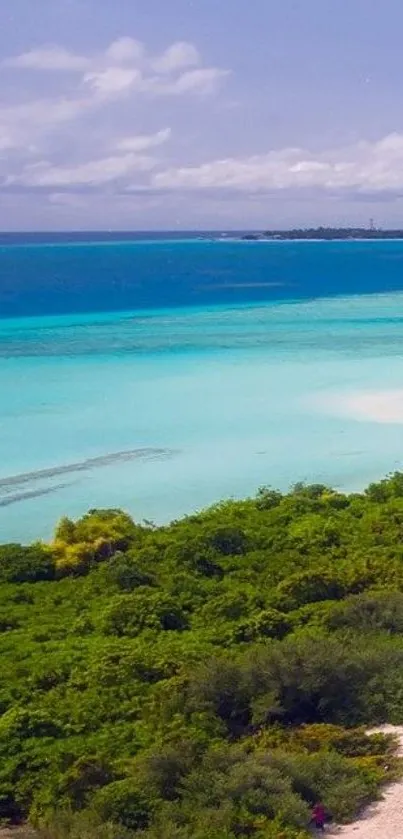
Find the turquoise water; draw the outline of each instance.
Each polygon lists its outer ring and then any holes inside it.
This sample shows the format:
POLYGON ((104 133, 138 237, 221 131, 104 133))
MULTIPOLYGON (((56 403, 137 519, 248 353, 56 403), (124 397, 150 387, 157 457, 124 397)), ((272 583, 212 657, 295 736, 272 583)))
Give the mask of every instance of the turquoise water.
POLYGON ((403 292, 389 293, 290 301, 279 300, 95 314, 32 316, 0 320, 0 540, 48 538, 57 519, 64 513, 74 517, 95 506, 122 506, 137 518, 164 522, 228 496, 244 496, 266 483, 284 489, 297 480, 325 482, 350 491, 403 465, 403 292))

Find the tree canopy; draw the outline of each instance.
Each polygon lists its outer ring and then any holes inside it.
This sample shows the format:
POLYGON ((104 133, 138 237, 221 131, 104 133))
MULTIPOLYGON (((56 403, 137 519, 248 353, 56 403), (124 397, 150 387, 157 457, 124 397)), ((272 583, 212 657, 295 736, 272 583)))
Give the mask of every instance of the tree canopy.
POLYGON ((225 502, 164 527, 137 524, 121 510, 92 510, 79 520, 61 519, 51 544, 0 545, 0 818, 14 823, 30 821, 45 839, 194 839, 275 839, 304 839, 314 802, 322 799, 332 819, 347 822, 397 769, 390 737, 365 735, 365 725, 403 721, 403 475, 395 474, 359 494, 345 495, 321 485, 297 485, 286 495, 265 487, 252 499, 225 502))

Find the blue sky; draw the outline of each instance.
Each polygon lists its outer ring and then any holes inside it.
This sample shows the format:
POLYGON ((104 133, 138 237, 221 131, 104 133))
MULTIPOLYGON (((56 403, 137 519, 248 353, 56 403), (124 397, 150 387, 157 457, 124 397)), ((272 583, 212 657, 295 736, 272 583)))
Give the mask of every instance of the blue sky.
POLYGON ((371 216, 378 225, 403 225, 403 53, 402 49, 403 5, 396 0, 191 0, 1 0, 0 53, 0 229, 82 229, 253 228, 317 224, 367 224, 371 216))

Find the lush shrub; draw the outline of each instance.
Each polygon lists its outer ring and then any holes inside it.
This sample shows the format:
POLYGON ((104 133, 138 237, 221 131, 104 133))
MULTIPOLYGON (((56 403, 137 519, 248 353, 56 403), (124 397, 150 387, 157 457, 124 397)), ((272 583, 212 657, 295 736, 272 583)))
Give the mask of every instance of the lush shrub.
POLYGON ((152 807, 145 793, 134 784, 132 780, 128 779, 114 782, 104 787, 93 796, 92 805, 102 822, 109 821, 133 830, 138 830, 147 826, 151 817, 152 807))
MULTIPOLYGON (((67 811, 58 810, 54 814, 48 824, 39 828, 32 837, 32 839, 129 839, 133 836, 132 831, 128 831, 121 825, 114 824, 110 822, 103 822, 96 813, 89 811, 74 813, 67 811)), ((29 835, 25 839, 30 839, 29 835)))
POLYGON ((329 629, 334 630, 344 628, 353 629, 357 631, 384 631, 394 634, 403 634, 403 593, 390 591, 364 593, 357 596, 351 597, 337 605, 329 614, 326 623, 329 629))
POLYGON ((323 571, 306 571, 292 575, 282 582, 278 587, 278 592, 280 597, 280 601, 284 598, 284 603, 291 610, 310 603, 327 600, 336 600, 342 597, 345 592, 345 585, 343 579, 334 571, 327 569, 323 571))
POLYGON ((64 542, 67 544, 90 543, 100 539, 106 540, 116 549, 126 550, 133 543, 140 533, 140 529, 134 523, 129 515, 120 510, 91 510, 80 519, 74 522, 67 518, 62 519, 56 529, 55 540, 64 542))
POLYGON ((273 759, 281 772, 290 777, 293 790, 312 805, 316 801, 321 800, 333 819, 338 822, 349 821, 360 808, 376 794, 377 786, 382 779, 382 773, 376 770, 370 773, 367 766, 360 768, 359 764, 346 761, 343 757, 335 753, 330 752, 323 754, 278 754, 273 759))
POLYGON ((138 635, 144 628, 170 630, 182 630, 186 628, 187 622, 185 615, 175 599, 167 595, 150 589, 131 595, 118 595, 113 598, 111 604, 105 612, 102 619, 102 626, 105 633, 120 636, 126 635, 133 636, 138 635))
POLYGON ((293 752, 301 752, 310 753, 334 751, 345 757, 352 758, 374 757, 379 759, 384 763, 391 758, 395 749, 393 737, 389 734, 379 733, 368 735, 364 727, 346 729, 341 726, 326 724, 307 724, 293 728, 276 725, 260 731, 256 737, 257 748, 270 749, 288 749, 293 752))
POLYGON ((134 559, 124 553, 119 552, 109 561, 105 569, 106 573, 106 579, 123 591, 129 592, 141 586, 151 586, 153 583, 153 576, 139 568, 134 559))
POLYGON ((6 545, 0 545, 0 582, 13 582, 17 583, 28 582, 35 582, 43 580, 51 580, 54 576, 54 562, 50 550, 46 547, 39 544, 27 547, 17 544, 10 544, 6 545))
POLYGON ((219 527, 209 535, 209 541, 213 549, 226 556, 236 555, 240 555, 245 553, 247 549, 247 540, 245 534, 240 528, 231 527, 219 527))
POLYGON ((291 629, 291 622, 288 620, 287 615, 273 608, 254 613, 247 621, 241 622, 237 628, 235 637, 239 641, 252 641, 267 637, 268 638, 282 639, 291 629))

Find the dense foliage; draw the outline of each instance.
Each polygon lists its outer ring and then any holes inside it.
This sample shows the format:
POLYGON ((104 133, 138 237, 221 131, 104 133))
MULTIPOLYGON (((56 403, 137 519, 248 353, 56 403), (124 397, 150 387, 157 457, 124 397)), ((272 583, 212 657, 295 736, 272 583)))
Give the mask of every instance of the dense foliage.
POLYGON ((225 502, 165 527, 139 526, 120 510, 93 510, 76 522, 63 518, 51 544, 0 546, 0 818, 17 822, 29 819, 46 839, 129 839, 234 839, 238 837, 301 839, 306 835, 312 804, 321 799, 334 820, 349 820, 364 803, 376 795, 380 783, 396 770, 392 743, 383 735, 366 736, 364 726, 372 723, 403 722, 403 475, 397 474, 359 494, 345 496, 323 486, 297 486, 287 495, 263 488, 253 500, 225 502))

